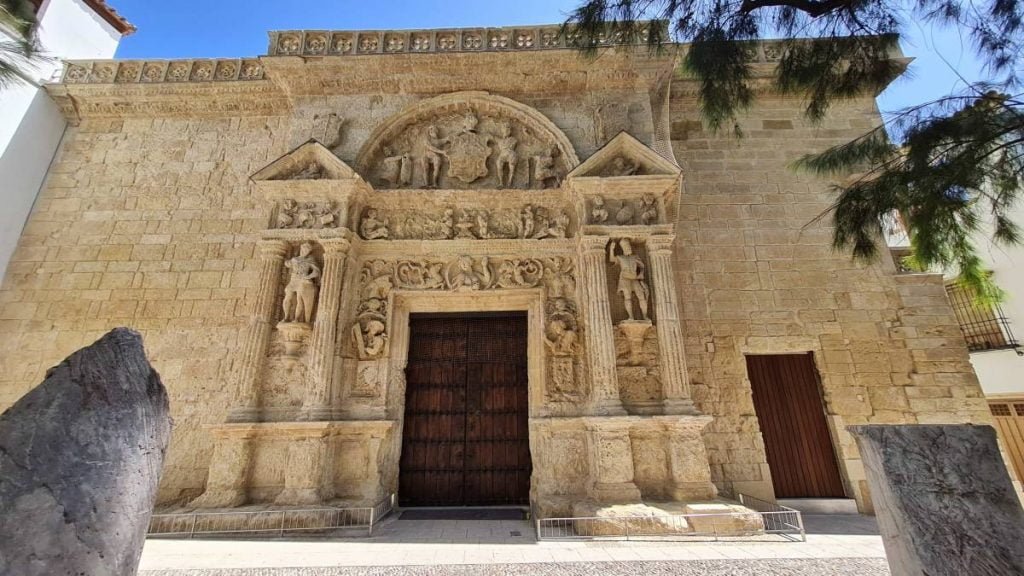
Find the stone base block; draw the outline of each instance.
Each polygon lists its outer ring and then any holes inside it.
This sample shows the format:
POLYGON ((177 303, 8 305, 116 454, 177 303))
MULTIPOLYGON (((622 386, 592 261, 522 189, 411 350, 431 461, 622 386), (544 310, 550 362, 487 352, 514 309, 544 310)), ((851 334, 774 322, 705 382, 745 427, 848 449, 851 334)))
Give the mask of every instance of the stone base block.
POLYGON ((761 534, 765 530, 761 515, 741 505, 723 502, 712 502, 710 503, 696 503, 683 505, 684 514, 699 515, 703 516, 689 516, 689 521, 695 533, 728 536, 740 536, 761 534))
POLYGON ((760 515, 746 507, 730 502, 685 503, 675 502, 647 502, 632 504, 608 504, 584 500, 573 505, 574 527, 577 534, 583 536, 641 536, 713 534, 721 536, 745 536, 763 533, 764 526, 760 515))

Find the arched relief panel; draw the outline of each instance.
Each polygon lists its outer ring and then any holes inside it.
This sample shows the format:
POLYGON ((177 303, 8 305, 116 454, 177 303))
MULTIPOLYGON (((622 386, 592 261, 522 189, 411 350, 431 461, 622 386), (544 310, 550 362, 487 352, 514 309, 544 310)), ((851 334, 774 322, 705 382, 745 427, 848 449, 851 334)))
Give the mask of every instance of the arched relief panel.
POLYGON ((378 127, 367 140, 356 159, 357 170, 377 188, 437 188, 448 189, 491 188, 556 188, 565 176, 580 163, 572 144, 561 130, 537 110, 507 98, 483 92, 458 92, 424 100, 407 108, 378 127))

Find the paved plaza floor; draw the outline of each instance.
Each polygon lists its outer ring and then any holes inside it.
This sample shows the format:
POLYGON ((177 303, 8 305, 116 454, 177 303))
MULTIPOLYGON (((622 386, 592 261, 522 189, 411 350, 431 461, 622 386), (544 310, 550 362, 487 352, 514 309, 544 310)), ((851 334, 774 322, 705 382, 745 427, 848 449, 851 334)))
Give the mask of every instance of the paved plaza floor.
POLYGON ((704 541, 536 541, 533 525, 527 521, 505 520, 400 520, 392 517, 379 525, 371 538, 290 537, 255 540, 215 539, 174 540, 152 539, 146 543, 140 567, 142 576, 333 576, 449 574, 626 575, 696 574, 729 575, 761 574, 888 575, 882 542, 872 517, 835 515, 831 516, 805 516, 807 542, 790 542, 779 539, 722 542, 704 541))

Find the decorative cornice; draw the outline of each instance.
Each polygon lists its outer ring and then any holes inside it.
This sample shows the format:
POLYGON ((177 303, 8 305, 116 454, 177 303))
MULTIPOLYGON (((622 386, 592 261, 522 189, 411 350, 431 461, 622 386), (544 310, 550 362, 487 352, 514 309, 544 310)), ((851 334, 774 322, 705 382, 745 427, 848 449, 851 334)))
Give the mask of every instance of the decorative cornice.
POLYGON ((143 60, 71 60, 65 62, 61 82, 67 84, 141 84, 176 83, 196 83, 261 80, 265 76, 262 64, 257 58, 238 58, 234 59, 143 60))
MULTIPOLYGON (((580 36, 571 30, 564 34, 560 25, 538 25, 513 27, 404 30, 358 30, 354 31, 304 30, 270 31, 268 56, 339 56, 364 54, 435 53, 506 51, 527 51, 575 48, 580 36)), ((646 45, 649 23, 641 25, 636 35, 617 34, 599 37, 598 46, 646 45)))

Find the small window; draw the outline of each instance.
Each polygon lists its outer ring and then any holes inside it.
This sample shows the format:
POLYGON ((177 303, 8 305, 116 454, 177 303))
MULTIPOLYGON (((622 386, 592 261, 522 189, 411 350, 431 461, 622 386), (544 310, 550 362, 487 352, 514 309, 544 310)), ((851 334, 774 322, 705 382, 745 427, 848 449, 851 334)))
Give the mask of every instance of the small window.
POLYGON ((1008 404, 990 404, 990 410, 993 416, 1010 416, 1012 415, 1008 404))
POLYGON ((970 289, 958 283, 948 283, 945 288, 955 315, 970 351, 974 352, 979 351, 1010 348, 1015 348, 1017 344, 1013 337, 1007 320, 999 306, 978 303, 970 289))
POLYGON ((1016 403, 1013 405, 1017 416, 1024 416, 1024 404, 1020 403, 1016 403))

